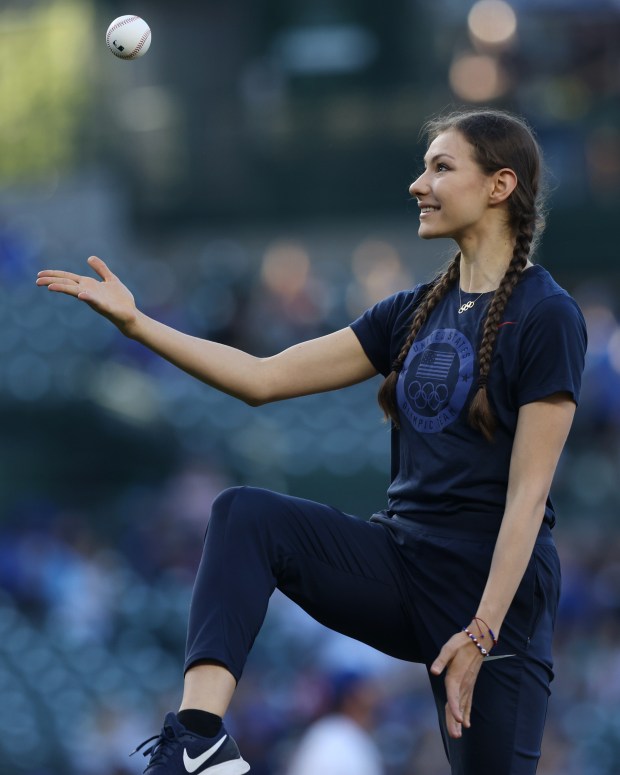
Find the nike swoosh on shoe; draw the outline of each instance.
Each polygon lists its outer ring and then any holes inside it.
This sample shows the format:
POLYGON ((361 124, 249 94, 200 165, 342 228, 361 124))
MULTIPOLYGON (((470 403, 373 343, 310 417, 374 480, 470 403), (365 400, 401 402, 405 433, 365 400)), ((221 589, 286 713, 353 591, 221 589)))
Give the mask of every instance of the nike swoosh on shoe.
POLYGON ((183 762, 187 773, 193 773, 195 772, 212 757, 223 744, 227 738, 226 734, 219 741, 201 755, 195 758, 190 757, 186 749, 184 749, 183 756, 183 762))

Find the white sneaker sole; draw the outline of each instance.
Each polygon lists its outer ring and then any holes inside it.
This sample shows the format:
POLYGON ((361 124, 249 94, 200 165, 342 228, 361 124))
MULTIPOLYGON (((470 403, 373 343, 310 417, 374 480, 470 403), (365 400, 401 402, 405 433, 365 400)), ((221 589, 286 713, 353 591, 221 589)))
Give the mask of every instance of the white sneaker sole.
POLYGON ((250 770, 250 765, 244 760, 241 758, 239 759, 231 760, 204 770, 205 775, 242 775, 250 770))

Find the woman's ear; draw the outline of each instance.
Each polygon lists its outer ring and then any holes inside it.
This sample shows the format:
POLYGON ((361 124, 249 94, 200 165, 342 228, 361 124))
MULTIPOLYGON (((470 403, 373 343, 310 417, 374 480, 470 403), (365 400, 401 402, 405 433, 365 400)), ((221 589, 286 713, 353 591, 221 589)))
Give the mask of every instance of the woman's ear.
POLYGON ((500 204, 506 200, 512 193, 516 187, 518 182, 518 178, 513 170, 509 168, 502 168, 492 175, 492 185, 490 193, 490 204, 495 205, 500 204))

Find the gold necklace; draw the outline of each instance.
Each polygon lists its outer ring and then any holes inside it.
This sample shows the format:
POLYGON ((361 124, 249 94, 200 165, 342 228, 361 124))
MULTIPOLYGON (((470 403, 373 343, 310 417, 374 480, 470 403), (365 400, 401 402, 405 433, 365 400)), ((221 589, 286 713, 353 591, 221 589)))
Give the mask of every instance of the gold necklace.
POLYGON ((460 283, 458 287, 459 297, 459 301, 460 305, 458 309, 458 314, 461 314, 474 307, 475 304, 485 292, 481 292, 475 299, 462 303, 460 283))

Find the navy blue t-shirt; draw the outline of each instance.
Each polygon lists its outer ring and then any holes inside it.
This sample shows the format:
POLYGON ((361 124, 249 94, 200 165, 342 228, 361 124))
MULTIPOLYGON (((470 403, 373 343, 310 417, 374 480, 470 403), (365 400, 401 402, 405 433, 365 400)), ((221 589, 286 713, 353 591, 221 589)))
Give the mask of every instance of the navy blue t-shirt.
MULTIPOLYGON (((484 319, 493 294, 466 294, 453 287, 432 312, 409 351, 397 384, 400 429, 392 432, 392 480, 388 490, 388 513, 436 524, 456 525, 460 517, 469 516, 477 524, 497 526, 504 512, 511 453, 519 407, 561 391, 569 394, 578 403, 587 339, 585 323, 578 305, 542 266, 536 265, 526 270, 507 303, 496 341, 488 383, 489 399, 498 424, 493 442, 487 442, 479 431, 471 427, 466 416, 478 375, 478 353, 484 319), (474 306, 459 315, 460 302, 476 300, 474 306)), ((375 305, 350 325, 379 374, 388 375, 407 335, 415 309, 428 286, 420 285, 411 290, 399 292, 375 305)), ((544 517, 551 526, 555 521, 553 506, 549 499, 544 517)))

